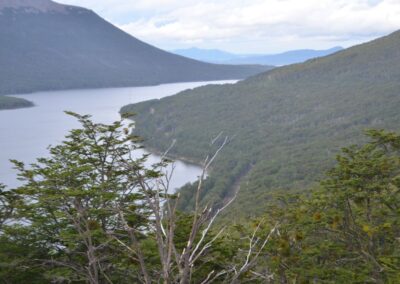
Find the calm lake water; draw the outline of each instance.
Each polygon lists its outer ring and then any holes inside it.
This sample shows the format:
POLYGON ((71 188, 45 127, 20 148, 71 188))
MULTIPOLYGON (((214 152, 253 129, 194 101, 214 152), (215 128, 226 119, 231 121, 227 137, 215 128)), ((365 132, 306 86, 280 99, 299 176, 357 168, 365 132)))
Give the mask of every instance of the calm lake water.
MULTIPOLYGON (((211 82, 180 83, 146 87, 119 88, 41 92, 24 95, 18 95, 18 97, 25 98, 35 103, 35 107, 22 109, 0 111, 0 182, 12 187, 17 186, 16 173, 8 159, 16 159, 27 164, 34 162, 36 158, 48 155, 47 146, 59 144, 70 129, 80 127, 74 118, 64 114, 65 110, 71 111, 81 114, 91 114, 95 122, 110 123, 119 119, 119 110, 124 105, 172 95, 183 90, 193 88, 211 83, 216 84, 231 83, 235 81, 215 81, 211 82)), ((201 172, 201 168, 176 160, 174 175, 171 184, 174 189, 190 182, 195 181, 201 172)), ((157 156, 151 155, 150 163, 157 161, 157 156)))

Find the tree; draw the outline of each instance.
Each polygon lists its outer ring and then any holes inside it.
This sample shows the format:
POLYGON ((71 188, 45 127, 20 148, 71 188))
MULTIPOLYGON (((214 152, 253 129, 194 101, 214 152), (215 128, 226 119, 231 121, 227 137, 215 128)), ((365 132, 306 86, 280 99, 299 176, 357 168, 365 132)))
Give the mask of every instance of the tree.
MULTIPOLYGON (((137 258, 144 276, 144 283, 151 283, 156 282, 185 284, 192 283, 211 283, 217 280, 235 284, 241 276, 254 266, 261 252, 277 228, 272 228, 268 235, 260 238, 256 237, 259 227, 256 228, 250 241, 250 248, 244 257, 245 261, 238 267, 231 260, 225 259, 225 263, 209 267, 204 271, 204 264, 210 261, 210 256, 215 248, 217 241, 226 229, 226 225, 221 227, 215 232, 213 225, 218 216, 235 200, 236 196, 228 200, 221 207, 216 204, 209 204, 202 206, 200 202, 205 177, 211 165, 228 142, 228 136, 219 141, 220 135, 212 140, 211 144, 218 144, 217 148, 213 154, 207 156, 203 164, 203 171, 197 183, 194 208, 190 215, 182 214, 177 211, 177 206, 179 202, 180 194, 171 194, 169 186, 173 171, 166 175, 155 176, 155 182, 149 182, 143 179, 143 176, 137 175, 135 179, 139 181, 139 190, 143 195, 150 210, 150 230, 146 240, 152 239, 158 252, 159 271, 150 273, 150 264, 145 261, 146 255, 143 248, 136 235, 141 232, 129 225, 124 216, 126 212, 120 206, 119 214, 130 237, 130 243, 125 244, 115 236, 115 238, 137 258), (184 234, 179 234, 177 230, 185 230, 184 234)), ((165 164, 161 163, 157 172, 163 172, 165 164)), ((167 155, 168 151, 163 155, 163 159, 167 155)))
POLYGON ((329 178, 322 183, 326 190, 327 200, 332 202, 326 204, 326 208, 335 208, 338 212, 338 221, 332 234, 346 245, 346 250, 358 256, 357 266, 365 271, 367 275, 365 281, 382 282, 392 281, 400 276, 399 234, 400 222, 400 136, 392 132, 373 130, 366 132, 372 141, 362 147, 353 146, 343 149, 343 154, 337 157, 338 164, 329 174, 329 178))
POLYGON ((5 223, 11 220, 14 212, 15 212, 15 206, 18 200, 18 196, 13 193, 15 192, 7 190, 6 189, 5 185, 4 185, 0 183, 0 231, 5 223))
MULTIPOLYGON (((119 277, 126 277, 125 271, 120 271, 119 261, 123 262, 116 243, 110 237, 111 233, 124 232, 123 225, 115 208, 129 208, 129 214, 126 218, 133 219, 138 230, 146 230, 145 207, 141 193, 136 190, 139 180, 135 177, 140 176, 140 180, 152 179, 160 174, 154 171, 145 169, 143 164, 146 159, 146 155, 139 157, 131 156, 138 147, 139 138, 128 133, 128 129, 124 128, 123 119, 110 125, 93 123, 88 116, 68 113, 78 119, 83 128, 71 131, 62 144, 50 148, 50 157, 40 159, 28 168, 21 162, 13 161, 24 184, 15 191, 25 202, 18 207, 19 222, 24 222, 32 235, 36 235, 37 241, 36 245, 47 251, 48 256, 42 259, 34 259, 35 264, 39 263, 47 268, 52 278, 58 281, 82 281, 90 283, 110 283, 119 277)), ((139 279, 141 276, 129 274, 127 279, 139 279)))
POLYGON ((400 252, 399 248, 400 222, 400 135, 391 132, 372 130, 366 133, 371 141, 365 145, 345 147, 341 154, 337 156, 337 165, 327 174, 327 178, 321 182, 320 186, 308 192, 295 194, 284 193, 269 204, 266 218, 271 222, 280 221, 279 231, 265 249, 270 257, 267 262, 273 273, 282 283, 299 282, 313 282, 336 281, 340 283, 396 283, 400 276, 400 252))
MULTIPOLYGON (((2 219, 17 221, 2 228, 3 239, 8 243, 17 245, 12 249, 21 258, 8 267, 9 272, 18 271, 23 263, 25 277, 35 271, 38 280, 61 283, 130 283, 134 282, 149 283, 210 283, 216 280, 235 283, 245 273, 256 264, 255 260, 269 240, 275 229, 266 236, 256 239, 257 228, 251 239, 250 249, 241 264, 234 264, 226 255, 232 256, 237 253, 224 246, 222 237, 226 226, 215 228, 214 224, 219 214, 233 202, 235 197, 222 204, 200 205, 200 197, 207 172, 213 162, 228 142, 228 138, 214 139, 212 144, 216 144, 216 151, 205 159, 203 171, 197 183, 196 205, 192 213, 182 213, 177 211, 180 194, 171 192, 169 186, 173 171, 168 172, 166 167, 170 161, 166 159, 167 151, 159 163, 145 167, 148 154, 134 155, 140 147, 141 139, 130 132, 131 124, 126 124, 124 118, 110 125, 95 123, 87 115, 69 114, 77 119, 83 127, 71 131, 60 145, 49 148, 50 155, 26 167, 22 162, 12 161, 19 172, 19 179, 25 183, 17 189, 2 193, 2 219), (26 247, 26 258, 21 255, 26 247), (223 263, 217 263, 214 259, 221 259, 223 263), (260 247, 255 251, 256 245, 260 247)), ((4 259, 13 258, 7 253, 4 259)))
POLYGON ((204 160, 202 174, 196 184, 194 208, 191 212, 179 212, 176 207, 180 201, 181 192, 171 192, 170 181, 175 171, 169 169, 168 151, 162 156, 160 162, 149 166, 145 165, 147 154, 135 155, 142 139, 129 132, 129 125, 122 119, 110 125, 94 123, 88 116, 69 113, 80 121, 82 127, 71 131, 60 145, 50 148, 50 155, 27 167, 21 162, 13 161, 24 184, 20 188, 8 190, 0 184, 0 279, 6 283, 161 283, 291 283, 330 282, 334 280, 343 283, 395 283, 400 276, 400 134, 375 130, 366 132, 372 141, 364 145, 345 148, 337 158, 337 164, 318 187, 306 192, 278 195, 264 204, 267 214, 258 218, 234 225, 217 218, 235 200, 236 195, 222 203, 202 203, 201 198, 207 173, 215 159, 230 141, 221 135, 211 141, 215 151, 204 160))

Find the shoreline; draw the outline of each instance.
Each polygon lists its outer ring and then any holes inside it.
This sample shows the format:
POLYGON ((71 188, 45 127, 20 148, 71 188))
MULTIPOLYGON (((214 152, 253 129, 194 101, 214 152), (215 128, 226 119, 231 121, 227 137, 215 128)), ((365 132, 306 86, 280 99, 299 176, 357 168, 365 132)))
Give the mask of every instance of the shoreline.
POLYGON ((183 81, 169 82, 162 82, 151 84, 127 85, 103 86, 98 86, 84 87, 86 86, 68 88, 42 89, 27 91, 17 91, 9 93, 10 92, 0 92, 0 96, 12 96, 14 97, 30 95, 38 93, 57 92, 71 91, 86 90, 99 90, 110 89, 129 88, 152 87, 175 84, 196 83, 211 82, 211 84, 222 82, 228 82, 225 84, 234 84, 244 79, 220 79, 208 81, 208 80, 183 81))
MULTIPOLYGON (((173 155, 166 155, 166 158, 170 159, 174 161, 178 161, 178 160, 190 165, 198 167, 202 169, 203 167, 203 166, 200 161, 196 161, 195 159, 191 159, 183 156, 173 155)), ((160 157, 165 153, 155 148, 142 144, 144 150, 150 153, 160 157)))

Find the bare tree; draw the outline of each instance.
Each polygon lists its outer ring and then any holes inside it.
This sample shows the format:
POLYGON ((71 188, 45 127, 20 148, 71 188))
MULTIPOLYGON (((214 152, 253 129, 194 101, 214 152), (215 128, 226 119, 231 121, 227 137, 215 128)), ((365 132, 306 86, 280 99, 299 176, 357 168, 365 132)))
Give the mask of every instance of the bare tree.
MULTIPOLYGON (((220 145, 212 155, 207 156, 203 163, 202 172, 199 177, 195 194, 195 202, 193 210, 193 218, 185 246, 178 251, 175 240, 177 221, 177 208, 180 194, 171 194, 170 189, 170 182, 173 175, 174 166, 170 172, 166 171, 164 162, 159 164, 159 170, 165 173, 155 180, 148 180, 148 175, 143 175, 138 171, 131 171, 138 182, 138 190, 144 195, 144 199, 151 212, 152 228, 150 233, 154 234, 162 270, 154 280, 149 274, 149 268, 137 237, 139 233, 134 227, 129 225, 124 216, 128 212, 123 208, 116 208, 130 240, 129 246, 115 236, 118 242, 132 253, 138 261, 144 283, 158 282, 187 284, 191 282, 193 273, 196 268, 196 261, 206 254, 216 240, 223 234, 225 227, 220 228, 211 238, 210 235, 213 225, 220 214, 236 199, 237 193, 220 208, 215 208, 210 205, 201 206, 201 197, 204 181, 212 164, 228 142, 228 137, 225 137, 220 145)), ((211 283, 218 279, 222 279, 228 283, 236 283, 241 275, 251 269, 276 230, 277 224, 263 240, 256 236, 260 228, 261 223, 254 232, 250 240, 250 246, 244 262, 238 269, 235 265, 220 271, 211 271, 201 283, 211 283)), ((223 133, 220 133, 210 144, 215 144, 223 133)), ((164 159, 173 145, 160 157, 164 159)), ((265 276, 256 274, 257 277, 265 276)))
POLYGON ((265 247, 271 238, 278 230, 279 223, 276 223, 274 227, 270 230, 266 236, 262 237, 257 236, 258 233, 263 223, 263 220, 258 223, 258 224, 253 233, 249 239, 249 246, 243 263, 238 269, 237 266, 232 267, 232 275, 230 281, 232 283, 238 283, 239 277, 245 273, 249 271, 253 274, 256 278, 263 279, 268 282, 268 281, 273 280, 273 275, 268 273, 266 274, 262 274, 251 270, 254 266, 259 258, 265 247))
MULTIPOLYGON (((50 157, 40 158, 28 168, 22 162, 14 161, 15 168, 19 170, 19 178, 26 183, 14 191, 17 195, 4 191, 4 186, 0 186, 0 227, 14 215, 27 222, 26 229, 32 230, 30 235, 40 237, 49 254, 44 257, 40 255, 34 259, 34 265, 38 264, 50 269, 63 268, 69 273, 62 273, 63 281, 84 281, 91 284, 112 283, 113 279, 125 279, 120 275, 129 275, 130 279, 148 284, 153 283, 173 283, 188 284, 194 281, 206 284, 217 280, 229 283, 236 283, 244 273, 251 271, 277 227, 264 237, 259 234, 260 224, 249 239, 249 248, 242 264, 229 264, 210 273, 199 281, 197 272, 225 230, 224 226, 214 226, 216 220, 234 201, 238 192, 231 198, 219 206, 204 204, 201 199, 205 179, 212 164, 229 141, 228 137, 223 137, 221 132, 210 144, 218 144, 214 153, 206 157, 194 194, 194 206, 186 235, 177 240, 177 230, 181 216, 177 209, 180 197, 179 193, 171 192, 171 180, 174 174, 174 165, 169 171, 167 155, 174 144, 161 156, 161 162, 149 167, 145 165, 147 154, 138 157, 135 150, 139 149, 140 139, 129 132, 122 120, 109 125, 93 123, 89 116, 70 113, 81 123, 82 128, 71 131, 60 145, 50 148, 50 157), (149 253, 153 255, 153 262, 147 254, 146 242, 156 246, 156 261, 154 261, 154 249, 149 253), (117 264, 129 263, 127 267, 120 268, 117 264), (127 257, 134 262, 125 261, 127 257), (118 257, 124 259, 120 263, 118 257), (159 266, 161 271, 155 271, 159 266)), ((252 271, 257 277, 264 276, 258 272, 252 271)), ((54 276, 55 281, 61 280, 54 276)))
MULTIPOLYGON (((210 248, 223 231, 223 228, 210 240, 206 241, 206 237, 219 214, 233 202, 235 196, 221 208, 215 209, 208 205, 203 207, 200 204, 200 195, 207 172, 215 159, 228 142, 228 137, 226 137, 212 156, 207 157, 204 162, 202 172, 199 178, 196 192, 195 205, 193 212, 193 219, 186 244, 182 250, 178 251, 174 238, 177 218, 177 207, 179 200, 179 192, 176 196, 170 192, 170 182, 174 172, 174 165, 170 172, 166 171, 165 174, 160 176, 154 180, 148 178, 148 175, 143 174, 139 171, 131 169, 134 178, 138 183, 138 189, 144 196, 144 201, 150 209, 152 225, 151 231, 154 235, 156 240, 162 270, 158 278, 165 283, 189 283, 191 278, 195 262, 210 248)), ((144 256, 137 238, 138 231, 126 221, 125 214, 129 213, 123 208, 117 208, 122 223, 129 236, 130 243, 128 246, 116 236, 113 236, 134 255, 138 260, 144 283, 151 283, 154 279, 150 278, 144 256), (129 248, 134 246, 134 250, 129 248)), ((165 170, 166 163, 161 163, 157 166, 159 171, 165 170)), ((161 158, 164 160, 170 149, 168 149, 161 158)), ((213 139, 214 144, 218 139, 213 139)))

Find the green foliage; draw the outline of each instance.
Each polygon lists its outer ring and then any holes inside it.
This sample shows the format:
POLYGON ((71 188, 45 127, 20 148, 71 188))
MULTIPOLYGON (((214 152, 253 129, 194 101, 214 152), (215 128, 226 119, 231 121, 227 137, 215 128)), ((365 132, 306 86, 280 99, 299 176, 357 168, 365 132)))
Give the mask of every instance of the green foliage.
POLYGON ((342 154, 337 157, 338 164, 330 171, 327 178, 321 182, 321 186, 310 193, 290 196, 284 193, 269 206, 266 217, 271 223, 280 222, 279 234, 269 245, 267 249, 269 256, 268 266, 274 269, 275 275, 285 283, 294 281, 302 283, 309 283, 315 281, 323 283, 397 283, 400 276, 400 252, 399 248, 400 216, 400 146, 400 136, 394 133, 379 131, 369 131, 368 135, 372 138, 371 142, 361 147, 354 146, 343 149, 342 154))
MULTIPOLYGON (((50 155, 28 166, 18 161, 13 161, 23 185, 15 189, 7 190, 0 184, 0 277, 7 283, 130 283, 143 282, 145 278, 139 258, 143 257, 152 284, 161 281, 161 255, 157 242, 161 232, 156 230, 156 213, 151 210, 155 204, 149 198, 155 195, 166 195, 155 186, 162 174, 161 169, 166 165, 164 161, 152 166, 144 166, 147 155, 135 157, 135 152, 141 139, 129 133, 128 128, 133 125, 126 125, 122 120, 109 125, 93 123, 89 116, 83 116, 69 112, 68 114, 78 119, 82 127, 71 131, 60 145, 49 148, 50 155)), ((202 282, 210 272, 222 270, 234 252, 221 241, 216 240, 215 245, 205 249, 196 260, 196 267, 192 269, 191 276, 194 282, 202 282)), ((173 227, 173 242, 178 254, 183 252, 187 245, 193 222, 195 216, 182 213, 178 214, 172 225, 164 216, 165 228, 173 227)), ((196 243, 201 237, 201 232, 206 223, 202 222, 197 224, 199 231, 194 235, 196 243)), ((217 234, 211 231, 203 241, 207 243, 216 238, 217 234)), ((171 263, 173 272, 178 276, 178 267, 171 263)), ((164 212, 162 205, 157 211, 164 212)))
MULTIPOLYGON (((13 161, 25 185, 9 191, 0 183, 0 283, 139 283, 145 280, 138 256, 142 256, 150 279, 147 283, 158 283, 163 279, 160 271, 164 268, 158 244, 159 232, 154 229, 156 222, 148 196, 161 193, 155 188, 149 187, 147 192, 141 190, 140 184, 150 184, 163 175, 160 169, 165 162, 145 168, 146 155, 135 158, 131 156, 141 139, 129 134, 122 120, 109 125, 92 123, 90 117, 69 113, 81 122, 83 128, 72 130, 60 145, 50 148, 50 155, 27 167, 21 162, 13 161)), ((367 135, 370 141, 362 146, 355 145, 342 149, 336 164, 318 186, 309 191, 289 194, 285 189, 271 194, 263 205, 263 215, 236 223, 226 217, 205 236, 205 248, 193 264, 189 283, 202 283, 209 275, 216 276, 213 283, 397 283, 400 275, 400 134, 381 130, 368 130, 367 135)), ((194 220, 201 216, 181 212, 175 215, 165 215, 160 219, 165 228, 173 228, 174 258, 186 249, 194 220), (167 216, 174 216, 173 223, 167 216)), ((172 279, 179 281, 179 266, 171 260, 172 279)), ((207 222, 201 222, 193 244, 197 243, 207 222)), ((219 183, 211 178, 207 182, 219 183)), ((167 212, 162 207, 159 212, 167 212)))
POLYGON ((43 259, 51 257, 47 254, 47 250, 38 245, 38 243, 43 242, 40 238, 40 236, 36 237, 31 231, 30 229, 15 225, 1 228, 0 243, 0 283, 4 284, 15 283, 33 283, 38 284, 45 283, 49 283, 49 279, 46 277, 47 269, 34 261, 37 259, 43 259))
MULTIPOLYGON (((113 281, 121 281, 121 277, 133 281, 137 276, 123 276, 119 266, 114 266, 113 262, 122 257, 121 263, 124 263, 124 255, 119 246, 109 234, 117 232, 124 238, 124 229, 118 217, 123 211, 128 222, 139 232, 147 230, 146 208, 143 204, 143 197, 136 189, 138 182, 152 179, 159 175, 155 169, 151 169, 148 176, 143 164, 147 156, 131 158, 132 151, 138 149, 139 138, 128 134, 122 120, 109 125, 92 123, 89 116, 81 116, 73 113, 69 113, 80 121, 82 128, 71 131, 62 144, 50 148, 50 157, 40 158, 37 162, 27 167, 21 162, 13 161, 19 172, 19 177, 25 184, 14 190, 5 192, 2 196, 17 196, 18 203, 14 203, 14 211, 9 220, 17 220, 18 226, 9 224, 2 235, 5 244, 14 245, 16 252, 15 259, 8 265, 19 271, 21 265, 18 257, 24 249, 33 254, 32 258, 27 257, 24 263, 27 267, 25 277, 37 269, 47 272, 40 275, 49 281, 66 282, 86 282, 95 283, 106 281, 109 274, 113 281)), ((5 256, 10 257, 7 251, 7 247, 3 247, 5 256)))
MULTIPOLYGON (((364 142, 363 130, 369 128, 399 129, 400 113, 399 79, 400 73, 400 31, 386 37, 325 57, 298 64, 275 69, 240 82, 234 85, 208 86, 182 92, 178 95, 124 107, 121 112, 137 112, 135 133, 145 138, 145 145, 159 150, 167 149, 173 139, 177 141, 170 153, 178 157, 184 157, 199 162, 210 151, 209 142, 221 132, 230 138, 230 142, 218 158, 209 175, 209 180, 205 188, 203 202, 221 202, 233 194, 234 189, 241 185, 241 190, 234 206, 235 216, 244 218, 261 213, 272 191, 279 189, 306 189, 323 177, 323 173, 335 164, 332 157, 346 145, 364 142)), ((180 205, 180 209, 191 210, 193 198, 189 194, 180 205)))

